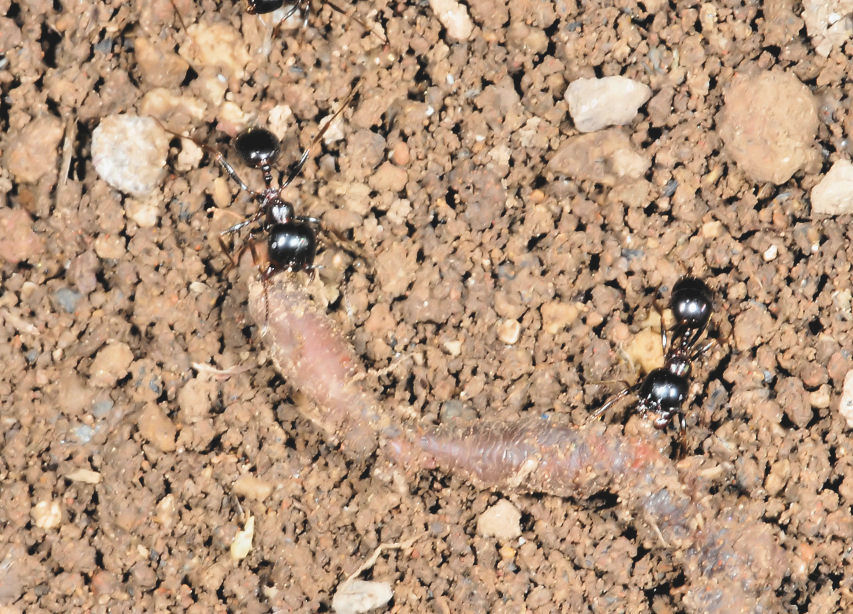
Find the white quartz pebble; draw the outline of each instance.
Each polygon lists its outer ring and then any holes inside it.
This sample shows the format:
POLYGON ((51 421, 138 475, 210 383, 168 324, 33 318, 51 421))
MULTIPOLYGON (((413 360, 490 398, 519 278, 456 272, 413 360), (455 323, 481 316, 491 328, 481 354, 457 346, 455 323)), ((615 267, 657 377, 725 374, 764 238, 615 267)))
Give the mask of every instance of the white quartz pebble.
POLYGON ((570 113, 577 129, 582 132, 592 132, 609 126, 629 124, 637 114, 638 110, 651 96, 651 89, 646 85, 623 76, 613 76, 597 79, 579 79, 572 82, 565 91, 565 98, 569 105, 570 113))

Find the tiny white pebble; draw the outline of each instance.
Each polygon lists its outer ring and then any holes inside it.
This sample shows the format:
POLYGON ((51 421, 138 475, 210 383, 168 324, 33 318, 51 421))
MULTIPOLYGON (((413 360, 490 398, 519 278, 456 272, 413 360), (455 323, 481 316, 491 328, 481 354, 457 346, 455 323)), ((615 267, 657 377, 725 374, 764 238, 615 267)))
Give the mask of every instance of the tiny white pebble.
POLYGON ((37 527, 48 530, 58 527, 61 521, 62 516, 60 504, 55 500, 45 501, 38 502, 31 510, 31 514, 37 527))
POLYGON ((768 247, 763 254, 763 258, 766 262, 770 262, 776 258, 778 254, 778 247, 774 244, 768 247))
POLYGON ((239 561, 246 557, 252 548, 252 543, 254 532, 254 516, 249 516, 243 530, 237 532, 232 542, 230 549, 231 558, 236 561, 239 561))
POLYGON ((471 35, 474 27, 466 6, 459 3, 454 0, 430 0, 430 5, 432 9, 436 14, 439 20, 446 29, 448 35, 451 39, 458 40, 467 40, 471 35))
POLYGON ((149 117, 122 114, 104 117, 92 133, 91 152, 94 167, 99 176, 112 187, 126 193, 138 196, 144 196, 153 192, 165 174, 165 167, 169 146, 169 140, 165 132, 156 121, 149 117))
POLYGON ((442 343, 444 348, 450 355, 455 357, 461 355, 462 342, 458 340, 449 340, 442 343))
POLYGON ((453 85, 455 81, 455 79, 452 74, 447 74, 446 77, 446 83, 449 85, 453 85))
POLYGON ((477 521, 477 533, 485 537, 495 537, 499 540, 506 541, 519 537, 521 533, 521 513, 509 500, 501 499, 480 515, 477 521))
POLYGON ((848 428, 853 428, 853 370, 850 370, 845 376, 842 393, 839 406, 839 411, 846 421, 848 428))
POLYGON ((501 341, 506 344, 511 345, 516 343, 520 336, 521 325, 517 320, 511 319, 502 320, 498 327, 498 336, 501 341))
POLYGON ((390 583, 378 581, 348 580, 339 586, 332 600, 332 610, 338 614, 358 614, 372 610, 385 604, 393 598, 393 590, 390 583))

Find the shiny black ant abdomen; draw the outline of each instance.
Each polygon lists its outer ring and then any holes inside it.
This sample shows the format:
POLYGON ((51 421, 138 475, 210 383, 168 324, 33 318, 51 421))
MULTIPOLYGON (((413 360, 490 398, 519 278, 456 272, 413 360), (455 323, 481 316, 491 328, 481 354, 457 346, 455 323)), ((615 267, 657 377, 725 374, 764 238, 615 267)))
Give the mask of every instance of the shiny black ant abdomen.
POLYGON ((284 5, 284 0, 246 0, 247 7, 246 11, 250 14, 265 14, 273 12, 283 7, 284 5))
POLYGON ((638 399, 634 410, 643 415, 652 414, 654 427, 664 429, 674 420, 678 429, 683 432, 684 425, 679 417, 688 395, 690 374, 693 362, 713 345, 713 339, 698 347, 700 339, 705 332, 713 310, 713 294, 704 282, 696 278, 686 277, 678 281, 673 287, 670 302, 670 308, 675 320, 668 340, 666 328, 661 327, 661 340, 664 353, 664 366, 653 370, 640 382, 622 390, 594 412, 594 416, 599 416, 621 399, 636 390, 638 399))

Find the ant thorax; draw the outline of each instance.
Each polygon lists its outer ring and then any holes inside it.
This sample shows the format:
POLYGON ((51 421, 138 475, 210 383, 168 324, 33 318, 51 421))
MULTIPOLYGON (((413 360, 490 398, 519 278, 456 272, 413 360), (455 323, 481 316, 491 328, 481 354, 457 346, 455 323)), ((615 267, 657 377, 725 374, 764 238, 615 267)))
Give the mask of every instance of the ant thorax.
POLYGON ((292 204, 282 200, 277 196, 266 200, 265 204, 267 216, 267 222, 270 224, 286 224, 292 221, 294 217, 294 208, 292 204))

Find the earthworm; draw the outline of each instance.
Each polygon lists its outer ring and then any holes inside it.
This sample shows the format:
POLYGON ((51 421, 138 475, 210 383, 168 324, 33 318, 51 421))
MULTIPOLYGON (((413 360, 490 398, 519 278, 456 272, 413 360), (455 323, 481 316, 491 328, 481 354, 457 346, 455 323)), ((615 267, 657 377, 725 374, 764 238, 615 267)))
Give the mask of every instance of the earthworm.
POLYGON ((268 286, 269 316, 267 320, 262 284, 250 281, 249 309, 280 373, 311 401, 311 409, 299 408, 349 454, 361 460, 378 451, 408 474, 434 468, 466 478, 477 487, 505 492, 533 492, 582 499, 603 491, 617 493, 621 505, 639 520, 634 524, 647 538, 671 551, 682 566, 689 586, 682 605, 691 612, 774 612, 783 609, 775 593, 789 569, 789 560, 773 527, 749 517, 745 511, 715 508, 712 497, 695 491, 694 480, 683 480, 673 462, 658 451, 652 429, 627 437, 617 425, 608 427, 597 421, 583 427, 561 424, 557 418, 416 427, 395 422, 375 397, 358 384, 365 370, 339 329, 292 278, 278 274, 268 286))
POLYGON ((356 459, 364 459, 373 454, 378 446, 378 433, 388 426, 389 422, 376 398, 368 394, 358 382, 364 377, 364 367, 339 329, 318 305, 308 297, 304 290, 285 275, 277 275, 267 286, 267 293, 259 280, 253 280, 249 285, 249 310, 260 329, 260 334, 278 371, 292 387, 304 395, 304 402, 297 402, 298 409, 334 442, 340 444, 345 453, 356 459))

